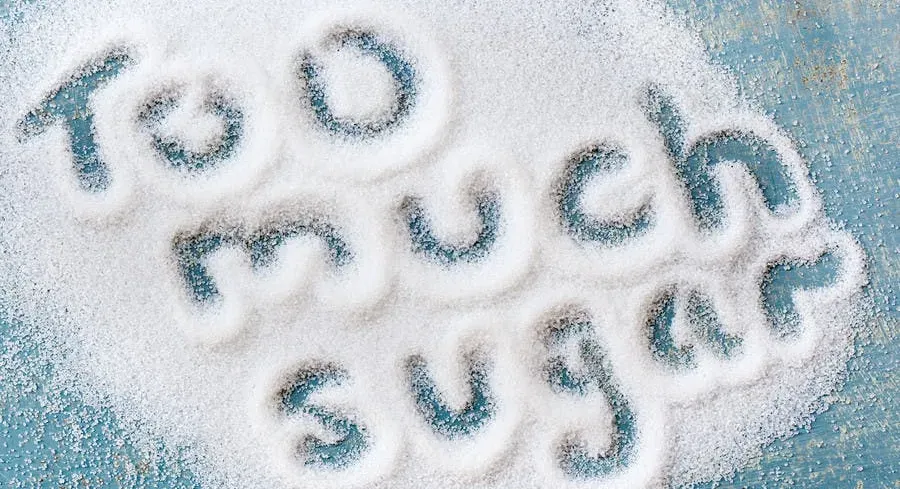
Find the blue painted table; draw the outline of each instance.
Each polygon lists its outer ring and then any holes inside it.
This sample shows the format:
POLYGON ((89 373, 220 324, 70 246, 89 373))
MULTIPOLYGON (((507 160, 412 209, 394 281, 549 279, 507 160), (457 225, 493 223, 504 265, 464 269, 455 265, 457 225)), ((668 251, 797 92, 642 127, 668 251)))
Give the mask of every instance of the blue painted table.
MULTIPOLYGON (((811 174, 824 195, 829 215, 859 238, 868 255, 871 283, 868 289, 879 314, 858 339, 858 354, 851 362, 848 380, 833 406, 795 436, 771 445, 760 460, 736 474, 733 480, 703 485, 709 487, 900 488, 900 412, 896 398, 900 381, 896 368, 900 359, 896 347, 900 310, 896 290, 900 280, 900 146, 897 139, 900 112, 897 72, 900 55, 900 4, 873 0, 747 1, 671 0, 672 7, 683 14, 704 39, 713 58, 736 74, 745 96, 755 101, 793 135, 810 166, 811 174)), ((0 482, 10 487, 92 487, 165 488, 198 487, 176 456, 164 460, 154 456, 154 447, 142 447, 128 439, 111 414, 89 407, 71 393, 49 390, 50 367, 37 363, 29 352, 36 348, 9 317, 0 317, 0 354, 18 361, 0 361, 0 482)), ((0 0, 0 23, 27 22, 27 5, 15 0, 0 0)))

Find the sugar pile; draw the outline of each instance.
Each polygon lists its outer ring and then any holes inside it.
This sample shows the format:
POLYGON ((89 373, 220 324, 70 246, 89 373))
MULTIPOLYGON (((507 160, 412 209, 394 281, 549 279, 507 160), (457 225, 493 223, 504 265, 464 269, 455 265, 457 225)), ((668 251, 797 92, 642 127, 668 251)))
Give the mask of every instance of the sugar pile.
POLYGON ((306 1, 240 2, 121 0, 94 5, 78 1, 42 2, 3 34, 0 55, 0 241, 2 302, 41 334, 63 380, 145 432, 192 452, 196 471, 208 487, 654 487, 720 478, 747 463, 765 444, 807 422, 838 385, 851 352, 865 274, 862 253, 851 236, 829 222, 789 135, 739 96, 730 76, 710 63, 699 40, 654 2, 403 2, 306 1))

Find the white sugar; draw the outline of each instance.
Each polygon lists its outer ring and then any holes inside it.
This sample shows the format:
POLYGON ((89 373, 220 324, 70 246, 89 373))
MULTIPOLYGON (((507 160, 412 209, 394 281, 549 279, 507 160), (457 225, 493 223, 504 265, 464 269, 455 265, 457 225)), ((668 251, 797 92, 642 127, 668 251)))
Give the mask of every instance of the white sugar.
POLYGON ((337 51, 321 61, 325 66, 325 85, 329 87, 328 102, 336 118, 350 118, 369 121, 386 117, 394 107, 395 84, 389 71, 377 60, 345 49, 337 51))
POLYGON ((338 2, 322 1, 232 2, 121 0, 100 4, 60 1, 31 6, 0 40, 0 252, 0 290, 13 312, 38 330, 61 378, 141 432, 185 448, 204 487, 654 487, 720 478, 747 464, 765 445, 807 423, 841 381, 863 313, 859 297, 866 276, 862 253, 852 237, 829 222, 791 137, 739 96, 732 78, 711 64, 699 39, 656 2, 614 1, 561 6, 558 2, 338 2), (707 137, 744 144, 751 134, 774 149, 791 198, 774 207, 745 162, 725 158, 706 174, 721 189, 720 225, 704 231, 678 169, 707 137), (125 51, 130 61, 89 96, 94 128, 92 147, 110 179, 103 188, 85 189, 85 175, 61 118, 34 129, 22 121, 83 67, 125 51), (781 335, 767 311, 766 276, 784 260, 804 268, 827 252, 836 258, 835 276, 791 292, 796 331, 781 335), (412 367, 421 361, 447 410, 459 413, 472 401, 472 365, 480 360, 490 396, 486 419, 473 410, 462 435, 428 414, 429 404, 414 396, 412 367), (305 438, 334 445, 348 432, 328 428, 317 408, 363 428, 362 449, 339 467, 306 463, 305 438), (655 86, 684 121, 673 151, 646 106, 655 86), (338 372, 295 413, 280 399, 301 373, 338 372), (664 294, 673 294, 672 344, 658 349, 650 328, 664 294), (140 119, 159 95, 177 89, 176 107, 149 127, 140 119), (694 294, 710 304, 718 325, 712 334, 688 319, 694 294), (224 245, 193 263, 182 244, 215 235, 224 245), (239 120, 237 143, 220 158, 203 158, 226 140, 234 120, 239 120), (579 448, 605 470, 565 469, 579 448), (554 357, 571 373, 587 372, 583 386, 553 373, 554 357), (265 256, 266 231, 290 235, 265 256), (191 262, 212 282, 199 286, 187 278, 191 262), (720 354, 722 338, 735 338, 734 354, 720 354), (223 95, 230 106, 210 106, 214 95, 223 95))

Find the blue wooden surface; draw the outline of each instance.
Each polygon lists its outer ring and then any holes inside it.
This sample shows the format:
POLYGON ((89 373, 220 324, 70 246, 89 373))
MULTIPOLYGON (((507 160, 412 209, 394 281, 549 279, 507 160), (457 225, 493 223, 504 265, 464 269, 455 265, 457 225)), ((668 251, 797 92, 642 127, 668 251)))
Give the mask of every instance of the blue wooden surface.
MULTIPOLYGON (((825 198, 829 215, 858 237, 868 255, 871 283, 868 289, 879 313, 858 341, 859 353, 852 361, 848 380, 832 407, 794 437, 774 443, 760 460, 739 472, 732 480, 706 486, 735 487, 900 488, 900 414, 898 408, 897 340, 900 315, 896 289, 900 279, 900 151, 897 138, 900 116, 897 71, 900 54, 900 7, 896 2, 860 1, 752 1, 671 0, 672 7, 683 14, 705 40, 714 59, 735 74, 746 96, 754 101, 793 136, 810 165, 812 175, 825 198)), ((0 481, 12 487, 130 487, 167 488, 196 486, 176 457, 161 461, 127 439, 111 414, 91 408, 70 393, 48 390, 49 366, 37 364, 30 352, 34 347, 10 318, 0 318, 0 355, 19 358, 25 368, 12 370, 10 361, 0 361, 0 481)), ((7 0, 0 0, 0 22, 27 21, 27 10, 7 0)))
POLYGON ((818 417, 810 428, 769 448, 764 458, 721 487, 900 488, 900 411, 898 407, 897 339, 900 314, 896 290, 900 280, 900 149, 897 135, 900 124, 900 96, 897 73, 900 56, 900 3, 868 1, 728 1, 676 0, 675 8, 689 17, 706 42, 714 59, 736 74, 745 96, 755 101, 792 135, 808 162, 816 184, 824 196, 828 214, 858 237, 869 258, 870 293, 880 314, 858 340, 858 355, 851 361, 849 378, 832 408, 818 417))

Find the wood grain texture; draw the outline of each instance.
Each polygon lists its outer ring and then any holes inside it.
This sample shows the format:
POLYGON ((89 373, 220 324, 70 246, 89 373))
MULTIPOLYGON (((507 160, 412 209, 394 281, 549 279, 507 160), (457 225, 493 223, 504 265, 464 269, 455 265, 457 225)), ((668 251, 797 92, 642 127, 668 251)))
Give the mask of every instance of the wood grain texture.
POLYGON ((836 395, 835 404, 795 437, 773 444, 758 462, 738 473, 733 480, 708 487, 900 488, 900 382, 897 345, 900 315, 897 290, 900 279, 900 164, 900 101, 897 72, 900 55, 900 3, 876 1, 748 1, 676 0, 673 6, 702 36, 714 60, 736 76, 745 97, 751 99, 790 133, 809 164, 810 172, 825 201, 828 214, 858 238, 867 253, 871 283, 868 288, 876 313, 857 342, 858 354, 851 362, 847 384, 836 395))

